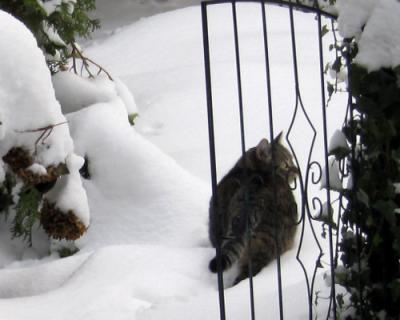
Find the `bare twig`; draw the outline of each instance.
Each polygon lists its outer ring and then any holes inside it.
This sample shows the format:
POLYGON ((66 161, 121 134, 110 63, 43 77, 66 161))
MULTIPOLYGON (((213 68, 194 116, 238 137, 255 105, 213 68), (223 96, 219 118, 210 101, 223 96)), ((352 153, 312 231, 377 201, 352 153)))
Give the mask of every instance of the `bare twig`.
POLYGON ((83 54, 79 48, 77 47, 75 43, 71 43, 72 49, 73 64, 72 68, 76 74, 77 72, 76 67, 76 63, 75 59, 78 58, 82 60, 81 73, 81 75, 84 67, 86 71, 89 75, 89 77, 94 78, 94 75, 91 73, 90 68, 90 64, 93 65, 98 68, 98 72, 97 75, 98 75, 102 72, 104 72, 111 81, 113 81, 113 79, 110 74, 110 73, 97 63, 91 59, 83 55, 83 54))
POLYGON ((16 130, 16 132, 21 133, 31 133, 38 132, 42 131, 42 132, 35 142, 35 155, 37 152, 37 147, 41 140, 41 144, 44 144, 46 140, 51 134, 55 126, 56 127, 68 123, 68 121, 66 121, 64 122, 59 123, 52 125, 50 125, 43 127, 35 129, 31 129, 20 131, 16 130))

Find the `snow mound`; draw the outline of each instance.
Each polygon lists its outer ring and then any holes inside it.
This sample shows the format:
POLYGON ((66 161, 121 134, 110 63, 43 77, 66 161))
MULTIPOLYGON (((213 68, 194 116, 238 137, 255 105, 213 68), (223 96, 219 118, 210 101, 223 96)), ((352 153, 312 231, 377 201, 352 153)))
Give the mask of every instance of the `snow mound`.
POLYGON ((65 114, 77 111, 83 108, 99 102, 109 102, 118 97, 122 99, 126 107, 128 114, 137 113, 137 109, 135 101, 131 93, 124 83, 120 80, 118 78, 111 80, 106 76, 102 74, 94 78, 86 78, 78 75, 72 72, 57 72, 52 78, 57 100, 60 102, 63 113, 65 114))
POLYGON ((339 14, 338 22, 341 35, 345 38, 355 37, 358 43, 359 51, 355 59, 356 62, 364 66, 370 71, 374 71, 383 67, 394 68, 400 65, 400 23, 398 18, 400 14, 400 3, 395 0, 342 0, 337 3, 339 14))
POLYGON ((76 152, 87 159, 90 179, 83 182, 88 195, 92 216, 91 226, 86 235, 78 242, 83 250, 103 245, 129 243, 158 243, 190 246, 206 240, 206 221, 209 191, 206 186, 184 170, 173 160, 143 138, 129 125, 124 105, 119 99, 111 103, 102 103, 96 104, 68 116, 72 136, 75 142, 76 152))
POLYGON ((7 13, 0 11, 0 26, 1 30, 0 41, 1 48, 0 55, 1 66, 0 81, 0 112, 1 132, 0 157, 4 156, 12 146, 24 147, 31 153, 35 153, 37 161, 46 167, 53 164, 57 164, 64 161, 68 154, 73 151, 73 143, 69 133, 65 118, 62 114, 52 86, 50 73, 46 65, 44 55, 38 47, 35 39, 30 31, 20 22, 7 13), (44 129, 50 126, 56 126, 52 129, 44 129))

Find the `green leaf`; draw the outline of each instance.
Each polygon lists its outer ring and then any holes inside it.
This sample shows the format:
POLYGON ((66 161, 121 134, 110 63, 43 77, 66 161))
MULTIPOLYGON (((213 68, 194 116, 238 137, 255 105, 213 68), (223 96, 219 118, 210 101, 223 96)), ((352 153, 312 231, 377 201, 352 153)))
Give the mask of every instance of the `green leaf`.
POLYGON ((137 113, 133 113, 128 115, 128 120, 129 122, 132 126, 136 124, 135 123, 136 118, 140 115, 137 113))
POLYGON ((24 241, 28 241, 32 245, 32 240, 31 238, 33 225, 39 220, 39 205, 41 198, 41 194, 33 187, 24 187, 21 191, 19 200, 15 208, 16 213, 13 221, 12 232, 13 238, 18 237, 22 237, 24 241))
POLYGON ((378 248, 383 243, 383 239, 382 238, 379 234, 375 234, 372 239, 372 243, 373 247, 378 248))
POLYGON ((58 255, 59 253, 60 258, 63 258, 71 256, 78 252, 79 250, 78 248, 74 246, 75 247, 63 247, 58 250, 58 255))
POLYGON ((375 209, 387 220, 390 225, 395 225, 396 223, 396 215, 395 210, 397 206, 396 205, 393 201, 389 200, 380 200, 374 204, 373 207, 375 209))
POLYGON ((366 206, 369 207, 369 197, 366 192, 362 189, 359 189, 357 192, 357 199, 366 206))
POLYGON ((331 97, 333 94, 335 90, 335 89, 334 85, 328 82, 327 83, 327 89, 329 98, 331 98, 331 97))
POLYGON ((344 299, 343 294, 337 294, 336 296, 336 300, 339 307, 342 308, 344 305, 344 299))
POLYGON ((392 282, 389 286, 390 286, 391 290, 394 300, 399 300, 400 298, 400 279, 397 279, 393 281, 392 282))
POLYGON ((329 30, 326 24, 324 25, 323 26, 321 30, 321 37, 324 37, 329 31, 329 30))
POLYGON ((338 71, 339 73, 342 67, 342 60, 340 56, 337 58, 336 59, 332 65, 332 69, 338 73, 338 71))

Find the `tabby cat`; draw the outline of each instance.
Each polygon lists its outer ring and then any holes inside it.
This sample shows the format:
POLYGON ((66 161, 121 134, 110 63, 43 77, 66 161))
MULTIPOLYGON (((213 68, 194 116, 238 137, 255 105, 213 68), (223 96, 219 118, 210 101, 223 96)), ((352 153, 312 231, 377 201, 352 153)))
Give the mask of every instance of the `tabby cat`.
MULTIPOLYGON (((220 219, 221 263, 222 270, 226 270, 237 262, 239 267, 239 273, 233 284, 236 284, 249 276, 249 263, 251 258, 252 266, 252 274, 256 275, 259 271, 278 255, 275 239, 279 241, 280 254, 286 251, 292 247, 296 230, 297 212, 297 206, 289 184, 296 178, 298 170, 294 164, 291 152, 281 144, 282 133, 270 143, 266 139, 262 139, 257 146, 250 149, 242 156, 224 178, 217 185, 215 208, 213 199, 211 197, 209 215, 209 237, 213 246, 217 247, 217 219, 220 219), (274 162, 272 158, 272 147, 274 156, 274 162), (252 241, 248 242, 250 233, 252 241)), ((210 260, 209 267, 210 271, 217 272, 217 257, 210 260)))

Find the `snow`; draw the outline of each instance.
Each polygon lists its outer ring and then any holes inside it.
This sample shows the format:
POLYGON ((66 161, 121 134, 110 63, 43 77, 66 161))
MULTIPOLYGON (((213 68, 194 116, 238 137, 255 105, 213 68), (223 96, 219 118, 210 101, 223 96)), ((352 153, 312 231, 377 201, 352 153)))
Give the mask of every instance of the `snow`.
POLYGON ((330 157, 328 161, 328 167, 325 166, 322 172, 321 187, 321 189, 327 189, 327 188, 338 191, 342 190, 342 182, 340 176, 340 172, 339 165, 337 161, 334 157, 330 157))
POLYGON ((55 186, 44 196, 51 203, 56 203, 59 209, 66 213, 71 210, 80 221, 87 227, 89 226, 90 215, 89 210, 88 201, 85 190, 82 185, 79 169, 83 166, 84 160, 83 158, 73 154, 71 154, 66 158, 66 162, 69 172, 70 173, 57 179, 55 186))
POLYGON ((69 135, 68 126, 59 124, 65 122, 65 118, 62 114, 52 88, 50 74, 48 70, 42 53, 39 49, 33 36, 24 26, 5 12, 0 12, 0 28, 9 32, 1 32, 0 41, 2 49, 0 53, 0 61, 2 61, 2 71, 0 76, 1 118, 3 130, 0 148, 0 155, 4 156, 11 146, 21 146, 32 152, 36 149, 37 153, 36 157, 38 162, 45 166, 62 162, 73 149, 73 143, 69 135), (58 125, 52 129, 52 134, 45 139, 40 139, 36 144, 37 140, 44 131, 39 129, 50 125, 58 125))
MULTIPOLYGON (((60 105, 55 96, 49 72, 43 54, 39 48, 31 32, 20 22, 7 13, 0 11, 0 28, 7 31, 0 34, 0 42, 2 49, 0 55, 1 66, 0 85, 0 111, 2 127, 0 150, 0 157, 5 156, 11 148, 17 147, 26 150, 33 159, 33 164, 27 168, 29 171, 42 174, 47 172, 47 168, 52 165, 56 167, 68 159, 74 158, 73 142, 71 138, 67 121, 61 110, 60 105)), ((67 202, 69 207, 79 209, 78 215, 84 220, 85 224, 89 225, 89 215, 85 191, 81 185, 79 167, 70 167, 70 175, 66 178, 60 179, 70 181, 74 176, 74 182, 66 183, 70 195, 66 198, 53 195, 52 200, 58 206, 58 200, 63 201, 65 207, 67 202)), ((4 178, 4 165, 2 161, 1 178, 4 178)), ((4 231, 6 236, 10 236, 8 231, 4 231)), ((15 198, 19 193, 14 190, 15 198)))
MULTIPOLYGON (((41 230, 36 230, 32 248, 27 249, 16 239, 10 242, 6 227, 0 224, 0 312, 3 320, 42 319, 50 315, 52 319, 155 319, 218 319, 219 313, 216 276, 208 271, 208 262, 215 254, 208 241, 207 226, 210 179, 200 8, 196 6, 154 16, 120 28, 107 38, 101 37, 88 44, 85 54, 108 69, 116 81, 112 82, 105 77, 86 79, 70 73, 60 73, 52 78, 58 103, 55 99, 48 72, 33 70, 19 80, 25 83, 23 96, 10 85, 18 82, 7 72, 17 65, 10 55, 1 66, 7 75, 1 77, 0 98, 16 99, 26 106, 33 99, 48 99, 39 106, 50 108, 55 119, 49 123, 69 122, 55 128, 47 140, 66 141, 69 147, 59 158, 66 162, 72 173, 60 179, 46 197, 55 197, 63 208, 76 210, 86 225, 90 207, 90 223, 87 233, 75 243, 80 252, 71 257, 59 259, 56 252, 64 243, 49 243, 41 230), (82 158, 87 158, 90 178, 80 180, 77 170, 82 164, 82 158), (127 115, 138 111, 139 116, 134 127, 129 124, 127 115), (29 92, 32 82, 40 88, 40 96, 29 92)), ((305 172, 308 159, 320 161, 323 154, 323 140, 319 134, 310 156, 310 143, 315 129, 321 132, 321 104, 317 44, 309 39, 318 39, 314 17, 303 13, 295 13, 303 106, 296 100, 289 32, 288 11, 283 8, 268 5, 271 57, 275 133, 284 130, 298 157, 300 168, 305 172), (295 111, 297 115, 290 132, 288 128, 295 111), (307 122, 306 112, 315 126, 314 130, 307 122)), ((230 168, 240 155, 236 90, 230 6, 218 5, 210 11, 210 21, 216 129, 217 162, 219 179, 230 168)), ((269 133, 265 86, 265 70, 261 26, 257 18, 259 8, 254 4, 239 4, 238 9, 240 24, 246 128, 246 145, 250 148, 269 133)), ((282 255, 282 275, 285 319, 308 319, 307 289, 303 271, 296 257, 301 232, 298 230, 295 249, 282 255)), ((272 262, 254 280, 257 318, 278 319, 276 262, 272 262)), ((244 281, 237 286, 226 289, 227 318, 235 320, 250 317, 248 283, 244 281)), ((29 109, 11 111, 2 103, 0 113, 5 128, 1 148, 17 123, 25 124, 20 130, 35 129, 45 111, 28 112, 30 119, 21 122, 16 119, 29 109)), ((310 228, 307 224, 299 256, 309 274, 313 272, 319 252, 310 228)), ((329 133, 341 127, 347 100, 345 96, 342 100, 334 98, 327 110, 329 133)), ((9 18, 15 29, 11 35, 16 42, 24 35, 23 44, 30 56, 30 68, 40 58, 31 36, 27 39, 26 30, 9 18)), ((328 261, 322 260, 324 267, 316 276, 315 290, 330 294, 321 274, 328 269, 328 261)), ((320 299, 314 311, 323 314, 329 301, 320 299)), ((123 1, 116 9, 128 11, 133 2, 123 1)), ((317 183, 309 189, 320 196, 317 183)), ((326 247, 326 241, 318 238, 322 247, 326 247)), ((43 157, 49 163, 50 155, 43 157)), ((320 223, 313 226, 319 231, 320 223)), ((123 20, 120 26, 131 21, 123 20)))
POLYGON ((350 150, 350 149, 345 136, 343 132, 340 130, 335 130, 335 131, 331 137, 329 143, 328 149, 328 153, 330 153, 338 149, 350 150))
POLYGON ((394 68, 400 65, 400 23, 398 18, 400 13, 400 3, 395 0, 342 0, 337 3, 339 14, 338 24, 340 33, 342 37, 347 38, 356 37, 358 44, 359 51, 355 59, 356 62, 366 67, 371 72, 383 67, 394 68))
POLYGON ((338 23, 340 35, 344 38, 359 37, 362 32, 362 30, 368 20, 375 5, 377 1, 373 0, 337 0, 338 15, 338 23))
POLYGON ((129 114, 136 113, 137 109, 134 98, 129 90, 126 86, 120 79, 116 78, 111 81, 106 75, 102 74, 95 78, 86 78, 78 75, 72 72, 59 72, 52 76, 52 82, 54 87, 57 100, 60 102, 62 111, 65 114, 77 111, 96 103, 105 102, 110 102, 115 99, 121 98, 129 114))
POLYGON ((118 0, 118 5, 115 4, 115 1, 103 0, 96 0, 96 10, 90 13, 93 17, 101 21, 101 28, 95 31, 95 35, 96 39, 102 39, 119 32, 120 28, 124 26, 145 18, 151 16, 167 11, 173 10, 179 8, 198 5, 203 1, 201 0, 145 0, 147 1, 139 0, 118 0))
POLYGON ((47 173, 47 171, 45 167, 37 163, 35 163, 33 164, 27 168, 27 170, 37 174, 39 175, 43 175, 47 173))
POLYGON ((136 243, 160 243, 183 246, 191 246, 206 242, 206 215, 209 195, 207 187, 177 165, 175 161, 150 144, 134 131, 128 122, 123 103, 97 103, 77 113, 70 114, 68 118, 77 153, 88 158, 90 179, 85 182, 85 188, 88 194, 90 210, 96 213, 86 236, 79 241, 83 250, 107 244, 136 243))
POLYGON ((47 22, 43 22, 43 30, 45 34, 46 34, 50 41, 54 43, 55 45, 63 47, 67 47, 67 45, 64 41, 60 36, 53 26, 50 26, 47 22))
POLYGON ((47 15, 48 16, 52 14, 55 11, 65 2, 68 6, 68 11, 71 15, 73 13, 74 7, 76 3, 76 0, 48 0, 43 2, 42 0, 36 0, 36 1, 45 11, 47 15))

